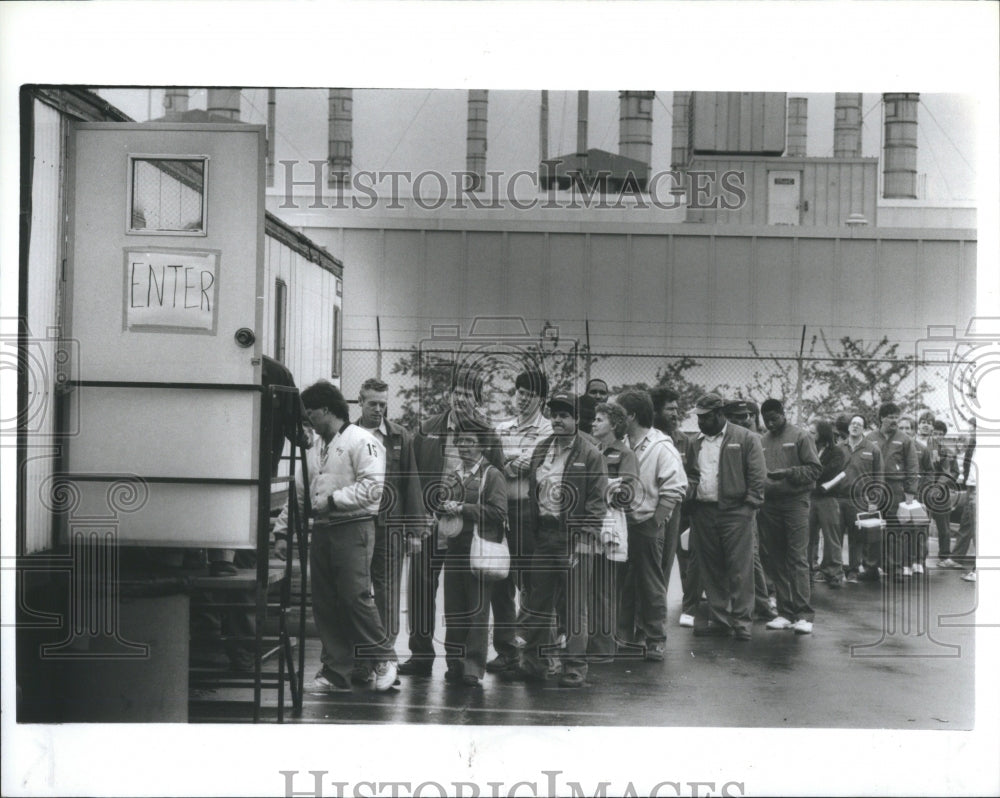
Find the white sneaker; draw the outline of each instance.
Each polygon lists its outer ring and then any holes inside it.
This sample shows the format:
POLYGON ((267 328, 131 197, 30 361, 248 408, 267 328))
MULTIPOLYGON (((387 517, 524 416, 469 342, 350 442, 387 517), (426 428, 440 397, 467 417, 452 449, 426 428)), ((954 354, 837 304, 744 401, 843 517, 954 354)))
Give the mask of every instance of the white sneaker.
POLYGON ((912 576, 912 572, 910 567, 904 566, 902 570, 902 575, 904 578, 912 576))
POLYGON ((974 571, 972 571, 962 575, 961 580, 969 582, 977 582, 977 573, 974 571))
POLYGON ((913 575, 923 575, 925 572, 924 565, 917 563, 915 563, 912 568, 913 575))
POLYGON ((692 628, 694 625, 694 618, 692 615, 685 613, 681 613, 679 617, 679 626, 683 627, 692 628))
POLYGON ((392 688, 396 680, 398 669, 397 664, 392 661, 384 661, 377 664, 374 672, 375 677, 373 689, 378 692, 385 692, 392 688))
POLYGON ((939 560, 937 564, 938 568, 953 569, 957 569, 961 567, 959 564, 949 557, 943 560, 939 560))
POLYGON ((336 685, 320 673, 314 679, 306 688, 307 692, 314 693, 331 693, 352 692, 351 686, 340 686, 336 685))
POLYGON ((804 619, 800 619, 791 625, 796 634, 811 634, 813 627, 813 623, 804 619))
POLYGON ((783 630, 792 628, 793 624, 789 619, 779 615, 779 616, 773 619, 766 624, 766 628, 772 630, 783 630))

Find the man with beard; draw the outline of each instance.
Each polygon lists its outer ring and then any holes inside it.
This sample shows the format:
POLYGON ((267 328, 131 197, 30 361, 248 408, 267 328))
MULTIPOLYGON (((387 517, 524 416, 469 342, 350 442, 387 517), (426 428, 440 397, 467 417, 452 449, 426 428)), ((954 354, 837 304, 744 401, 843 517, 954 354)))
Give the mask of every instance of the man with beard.
POLYGON ((695 636, 727 636, 732 633, 739 641, 750 641, 754 602, 753 555, 754 548, 753 517, 763 500, 766 467, 759 437, 740 426, 728 423, 723 412, 724 402, 717 394, 706 394, 699 399, 695 408, 700 433, 692 444, 687 467, 688 497, 693 500, 692 521, 698 540, 698 560, 708 599, 709 619, 705 625, 695 624, 695 636))
MULTIPOLYGON (((753 558, 754 570, 754 613, 756 617, 772 619, 777 613, 771 599, 772 589, 766 578, 759 551, 759 532, 755 513, 752 522, 754 544, 753 558)), ((748 430, 759 437, 759 432, 756 422, 756 404, 751 411, 751 401, 738 399, 727 402, 722 409, 727 420, 748 430)))
MULTIPOLYGON (((438 504, 452 475, 462 465, 456 440, 456 432, 466 430, 476 432, 483 445, 483 454, 487 461, 502 471, 504 466, 499 438, 479 411, 483 398, 483 379, 478 370, 461 366, 454 372, 451 386, 449 410, 422 421, 420 431, 414 436, 413 449, 422 486, 425 509, 429 515, 441 509, 438 504)), ((401 675, 430 676, 435 656, 433 644, 436 613, 436 598, 447 545, 435 527, 419 544, 419 548, 411 551, 408 590, 409 644, 411 658, 398 666, 401 675)))
MULTIPOLYGON (((690 540, 687 551, 678 554, 679 539, 682 531, 688 528, 690 522, 685 504, 681 502, 673 509, 665 530, 662 564, 665 591, 667 590, 675 558, 677 558, 684 596, 680 621, 680 626, 692 626, 696 609, 703 591, 693 549, 690 540)), ((653 427, 669 436, 680 456, 682 465, 686 467, 688 451, 691 444, 690 438, 678 429, 680 417, 678 403, 679 395, 667 386, 656 386, 648 391, 653 404, 653 427)))

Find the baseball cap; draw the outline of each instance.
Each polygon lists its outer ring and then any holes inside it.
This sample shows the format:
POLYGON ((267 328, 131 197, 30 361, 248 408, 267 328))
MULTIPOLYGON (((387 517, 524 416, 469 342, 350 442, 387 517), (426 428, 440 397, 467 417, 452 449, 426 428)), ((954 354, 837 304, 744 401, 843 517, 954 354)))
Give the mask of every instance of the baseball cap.
POLYGON ((558 407, 566 409, 576 418, 578 413, 578 402, 576 394, 566 391, 556 391, 550 395, 547 405, 551 409, 558 407))
POLYGON ((699 415, 722 409, 725 404, 722 398, 718 394, 710 393, 699 398, 696 403, 695 408, 695 413, 699 415))

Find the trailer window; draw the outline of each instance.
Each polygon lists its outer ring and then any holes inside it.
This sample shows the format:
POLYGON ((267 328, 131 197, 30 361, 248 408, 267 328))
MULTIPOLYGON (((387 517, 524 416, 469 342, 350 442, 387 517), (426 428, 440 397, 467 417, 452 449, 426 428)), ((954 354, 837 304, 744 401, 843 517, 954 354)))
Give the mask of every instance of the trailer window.
POLYGON ((332 355, 331 376, 336 377, 341 376, 341 355, 342 351, 341 330, 341 310, 339 306, 333 307, 332 355))
POLYGON ((207 231, 206 209, 207 157, 199 156, 193 158, 140 156, 132 156, 129 160, 129 201, 127 227, 128 233, 188 235, 205 235, 207 231))

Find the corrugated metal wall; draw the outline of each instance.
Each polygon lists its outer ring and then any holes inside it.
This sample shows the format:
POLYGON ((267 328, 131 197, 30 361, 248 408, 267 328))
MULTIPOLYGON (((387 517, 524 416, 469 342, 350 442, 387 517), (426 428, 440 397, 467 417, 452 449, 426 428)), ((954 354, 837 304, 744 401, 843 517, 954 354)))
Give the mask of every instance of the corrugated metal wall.
MULTIPOLYGON (((688 207, 686 221, 713 224, 766 225, 768 221, 768 171, 777 170, 801 171, 802 175, 802 200, 809 205, 802 208, 801 225, 840 227, 852 213, 862 213, 870 225, 876 224, 878 193, 878 167, 876 159, 794 159, 711 158, 697 157, 691 163, 690 172, 703 171, 720 176, 728 172, 739 172, 745 175, 743 182, 748 200, 740 207, 732 209, 703 209, 688 207)), ((700 204, 707 205, 720 194, 717 183, 710 195, 699 200, 700 204)), ((729 196, 730 205, 735 202, 729 191, 721 197, 729 196)))
POLYGON ((53 470, 56 452, 53 436, 55 432, 54 382, 55 378, 55 347, 52 338, 57 322, 57 293, 59 281, 61 214, 62 123, 61 114, 36 100, 33 113, 35 118, 32 199, 32 221, 28 268, 28 322, 31 335, 27 408, 28 450, 25 477, 25 553, 34 553, 50 547, 52 538, 51 516, 39 499, 42 486, 53 470))
POLYGON ((334 335, 334 307, 340 305, 341 299, 336 296, 336 276, 301 255, 277 239, 265 236, 265 284, 267 288, 264 311, 265 325, 264 354, 273 357, 275 348, 275 284, 277 279, 282 279, 288 287, 288 302, 286 316, 286 351, 285 364, 290 370, 300 388, 322 378, 331 379, 336 385, 337 379, 332 376, 334 335))
POLYGON ((748 339, 767 352, 797 353, 802 324, 833 338, 847 335, 874 341, 884 336, 907 345, 923 337, 929 324, 955 324, 963 328, 975 310, 976 242, 971 231, 901 231, 800 228, 744 229, 677 224, 667 232, 640 234, 623 225, 594 225, 595 232, 570 231, 458 229, 454 230, 313 228, 306 233, 351 264, 345 289, 350 297, 344 347, 375 347, 375 316, 380 318, 383 347, 407 347, 429 336, 433 323, 461 322, 464 330, 477 315, 522 315, 535 335, 547 320, 561 327, 563 337, 584 339, 584 319, 590 319, 590 343, 595 350, 620 352, 719 353, 749 354, 748 339))

